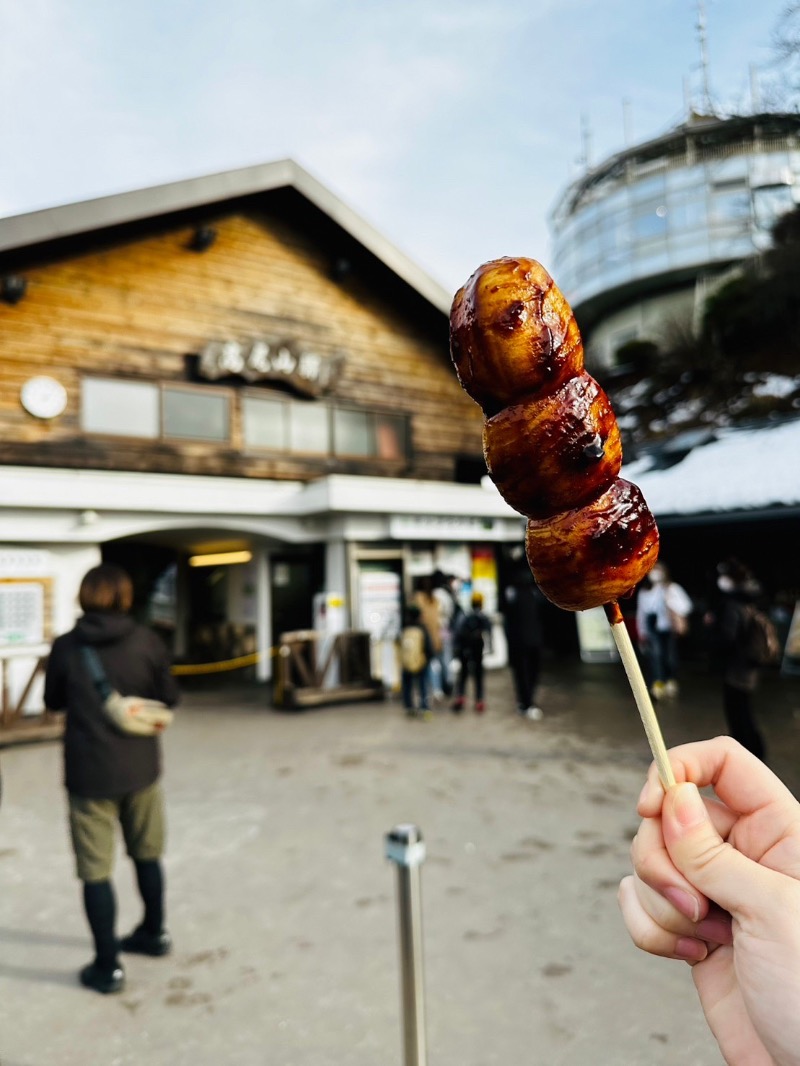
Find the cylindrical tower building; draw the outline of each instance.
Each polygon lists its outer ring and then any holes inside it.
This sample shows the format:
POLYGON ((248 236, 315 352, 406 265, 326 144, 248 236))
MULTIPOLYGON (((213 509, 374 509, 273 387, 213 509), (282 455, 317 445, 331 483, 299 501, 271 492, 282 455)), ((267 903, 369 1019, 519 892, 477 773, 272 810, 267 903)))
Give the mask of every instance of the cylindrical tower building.
POLYGON ((686 123, 659 137, 613 155, 571 184, 556 203, 551 219, 554 242, 553 274, 574 308, 586 342, 589 362, 598 368, 614 366, 617 351, 627 342, 638 338, 659 342, 669 322, 698 314, 709 286, 734 265, 769 245, 771 229, 776 219, 800 202, 800 114, 763 114, 722 118, 693 114, 686 123))

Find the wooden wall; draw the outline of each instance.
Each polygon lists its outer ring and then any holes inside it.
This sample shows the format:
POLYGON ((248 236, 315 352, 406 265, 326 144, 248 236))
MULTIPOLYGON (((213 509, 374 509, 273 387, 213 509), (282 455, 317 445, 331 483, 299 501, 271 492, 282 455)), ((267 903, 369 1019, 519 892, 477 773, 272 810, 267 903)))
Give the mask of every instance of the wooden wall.
POLYGON ((330 276, 330 256, 299 228, 267 215, 238 213, 214 220, 217 237, 211 249, 199 254, 186 248, 193 228, 184 226, 22 271, 29 285, 24 299, 12 306, 0 302, 0 462, 12 463, 274 478, 304 479, 335 471, 451 480, 456 454, 480 456, 482 415, 459 387, 447 353, 447 321, 442 314, 440 330, 432 329, 430 311, 415 317, 407 293, 401 308, 386 297, 387 284, 373 286, 363 271, 336 282, 330 276), (330 399, 374 410, 411 414, 414 452, 410 466, 391 461, 312 459, 288 456, 242 454, 238 402, 232 406, 233 434, 231 445, 179 441, 157 442, 83 434, 80 425, 80 382, 83 374, 117 375, 149 381, 187 381, 187 356, 198 353, 208 341, 276 335, 291 337, 323 354, 345 351, 346 366, 330 399), (29 377, 45 373, 57 378, 69 392, 67 412, 48 423, 30 416, 20 404, 20 388, 29 377))

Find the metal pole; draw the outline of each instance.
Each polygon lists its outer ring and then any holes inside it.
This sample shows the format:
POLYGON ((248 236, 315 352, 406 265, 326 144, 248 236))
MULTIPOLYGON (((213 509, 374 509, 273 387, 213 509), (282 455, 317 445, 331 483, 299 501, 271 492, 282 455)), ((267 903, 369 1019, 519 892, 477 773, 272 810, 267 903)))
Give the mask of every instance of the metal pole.
POLYGON ((386 836, 386 857, 397 864, 398 883, 399 945, 400 949, 404 1066, 427 1066, 425 1023, 422 935, 420 867, 425 858, 425 846, 420 828, 414 825, 402 824, 394 827, 386 836))

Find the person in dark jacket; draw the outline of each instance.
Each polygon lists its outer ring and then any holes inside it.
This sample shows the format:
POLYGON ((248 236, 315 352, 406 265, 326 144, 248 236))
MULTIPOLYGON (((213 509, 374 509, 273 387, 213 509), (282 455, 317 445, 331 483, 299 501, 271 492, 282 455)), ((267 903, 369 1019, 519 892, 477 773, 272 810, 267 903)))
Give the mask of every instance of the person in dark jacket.
POLYGON ((83 882, 83 901, 95 948, 95 960, 80 971, 81 983, 103 994, 121 991, 125 978, 117 950, 157 956, 168 954, 172 944, 164 926, 164 882, 161 861, 164 843, 164 801, 160 783, 161 767, 160 741, 157 736, 136 736, 119 732, 106 716, 101 700, 81 651, 87 645, 95 649, 110 685, 124 696, 141 696, 175 706, 180 694, 171 673, 166 647, 157 635, 128 616, 134 594, 129 576, 119 567, 105 563, 87 572, 80 586, 79 602, 84 613, 72 630, 54 640, 46 670, 44 700, 49 712, 64 712, 64 783, 68 794, 69 822, 78 878, 83 882), (144 907, 143 922, 118 944, 115 931, 116 903, 111 880, 117 822, 121 825, 127 851, 135 866, 137 882, 144 907))
POLYGON ((454 636, 454 649, 461 664, 456 685, 455 699, 451 705, 451 710, 458 714, 464 709, 466 688, 469 677, 473 678, 475 693, 475 712, 481 714, 485 712, 484 691, 484 674, 483 657, 486 644, 491 649, 492 628, 490 619, 483 611, 483 595, 476 591, 471 598, 471 612, 462 616, 454 636))
POLYGON ((729 734, 762 761, 766 762, 766 747, 763 735, 757 724, 754 707, 754 699, 761 669, 747 657, 747 606, 757 604, 762 595, 761 585, 744 564, 734 559, 728 559, 717 567, 717 589, 721 594, 716 613, 708 619, 716 628, 717 651, 723 670, 723 710, 729 734))
POLYGON ((505 632, 508 648, 508 659, 514 683, 518 713, 532 720, 542 720, 543 714, 536 701, 536 691, 539 681, 543 635, 541 616, 541 605, 543 596, 527 568, 505 591, 503 615, 505 632))

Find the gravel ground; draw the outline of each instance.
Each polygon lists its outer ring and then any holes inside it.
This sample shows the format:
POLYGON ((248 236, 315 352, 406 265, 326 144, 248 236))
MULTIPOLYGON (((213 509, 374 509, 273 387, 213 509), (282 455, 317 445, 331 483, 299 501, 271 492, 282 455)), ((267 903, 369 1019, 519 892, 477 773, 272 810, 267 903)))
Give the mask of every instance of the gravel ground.
MULTIPOLYGON (((422 876, 428 1060, 431 1066, 675 1066, 716 1066, 722 1061, 705 1027, 686 965, 648 958, 631 946, 618 913, 615 887, 628 868, 628 848, 637 825, 635 804, 650 756, 620 665, 549 664, 540 696, 546 719, 530 723, 514 715, 507 671, 489 673, 487 714, 455 716, 440 707, 429 722, 406 720, 396 700, 285 714, 268 709, 263 691, 245 687, 190 691, 165 742, 170 839, 167 860, 169 924, 176 950, 166 959, 127 958, 127 989, 107 998, 80 988, 75 975, 91 954, 66 833, 57 741, 3 749, 4 798, 0 818, 0 1062, 5 1066, 388 1066, 402 1063, 395 867, 384 858, 384 835, 398 822, 420 825, 428 848, 422 876)), ((796 792, 800 767, 800 680, 768 678, 758 696, 777 769, 796 792)), ((668 745, 722 732, 717 684, 697 673, 685 679, 683 696, 659 710, 668 745)), ((130 866, 121 855, 116 872, 121 932, 136 924, 139 914, 130 866)))

